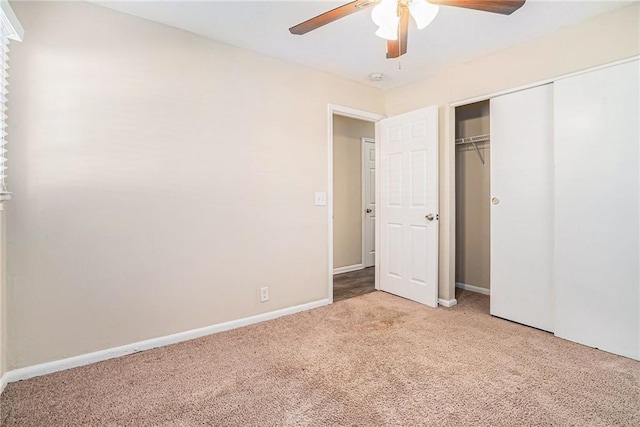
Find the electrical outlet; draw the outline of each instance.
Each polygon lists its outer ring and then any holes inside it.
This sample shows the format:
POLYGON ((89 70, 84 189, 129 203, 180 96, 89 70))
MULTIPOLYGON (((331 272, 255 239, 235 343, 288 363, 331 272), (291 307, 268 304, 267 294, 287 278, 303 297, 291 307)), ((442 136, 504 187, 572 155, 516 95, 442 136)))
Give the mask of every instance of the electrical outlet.
POLYGON ((260 290, 260 300, 261 302, 265 302, 269 300, 269 287, 262 287, 260 290))

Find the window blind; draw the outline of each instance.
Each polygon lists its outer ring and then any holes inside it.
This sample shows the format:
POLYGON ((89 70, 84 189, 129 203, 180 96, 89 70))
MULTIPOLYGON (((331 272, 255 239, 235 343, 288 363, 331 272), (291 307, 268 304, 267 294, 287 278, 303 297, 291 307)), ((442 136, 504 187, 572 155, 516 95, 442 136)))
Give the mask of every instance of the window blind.
POLYGON ((0 85, 0 107, 1 111, 0 120, 0 201, 10 199, 10 192, 8 191, 6 179, 7 175, 6 171, 7 153, 6 145, 7 141, 7 111, 9 48, 9 44, 10 40, 22 41, 24 31, 7 0, 0 0, 0 66, 2 67, 0 85))
POLYGON ((2 67, 2 78, 0 81, 0 108, 2 112, 0 116, 0 199, 7 199, 10 194, 7 188, 6 179, 7 160, 6 155, 7 151, 6 146, 7 138, 6 140, 7 133, 6 124, 7 114, 8 74, 9 32, 5 25, 1 25, 0 32, 0 67, 2 67))

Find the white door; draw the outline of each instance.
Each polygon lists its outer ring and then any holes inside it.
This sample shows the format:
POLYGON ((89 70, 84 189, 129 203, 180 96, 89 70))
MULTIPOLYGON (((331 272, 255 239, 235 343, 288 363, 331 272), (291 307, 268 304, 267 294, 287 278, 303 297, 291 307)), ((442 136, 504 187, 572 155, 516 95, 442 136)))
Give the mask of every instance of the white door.
POLYGON ((362 181, 363 187, 362 191, 363 197, 363 259, 364 267, 372 267, 375 263, 375 163, 375 145, 374 140, 367 138, 363 138, 362 143, 362 181))
POLYGON ((553 282, 553 137, 553 86, 550 84, 497 97, 490 100, 491 152, 491 259, 490 263, 491 285, 490 311, 493 315, 552 332, 554 325, 553 282))
POLYGON ((555 165, 555 208, 556 212, 555 229, 556 336, 640 360, 640 121, 640 62, 634 61, 557 81, 555 85, 555 165))
POLYGON ((434 106, 382 120, 380 124, 378 155, 380 159, 380 194, 377 213, 381 240, 378 245, 380 269, 379 286, 381 290, 431 306, 436 308, 438 301, 438 125, 437 107, 434 106))

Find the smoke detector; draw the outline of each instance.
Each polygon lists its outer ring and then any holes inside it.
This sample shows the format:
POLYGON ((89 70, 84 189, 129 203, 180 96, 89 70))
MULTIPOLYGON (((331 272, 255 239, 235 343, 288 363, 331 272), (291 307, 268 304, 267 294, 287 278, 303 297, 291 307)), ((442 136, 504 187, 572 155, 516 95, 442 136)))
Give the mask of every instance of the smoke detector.
POLYGON ((384 77, 383 73, 375 72, 370 74, 369 75, 368 77, 370 81, 372 81, 377 82, 382 80, 384 77))

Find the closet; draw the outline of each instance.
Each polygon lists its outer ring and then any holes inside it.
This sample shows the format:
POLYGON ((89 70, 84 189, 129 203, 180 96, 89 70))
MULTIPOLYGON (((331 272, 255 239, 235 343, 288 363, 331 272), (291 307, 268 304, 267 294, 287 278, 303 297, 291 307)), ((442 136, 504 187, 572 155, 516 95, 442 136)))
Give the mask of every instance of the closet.
POLYGON ((455 111, 455 124, 456 140, 455 144, 456 170, 456 286, 462 288, 485 294, 489 294, 490 284, 490 208, 488 202, 490 195, 490 143, 489 100, 458 107, 455 111))
POLYGON ((464 287, 470 272, 469 259, 489 261, 490 310, 493 315, 551 332, 560 337, 617 354, 640 360, 640 99, 640 64, 634 60, 558 79, 547 84, 490 98, 488 108, 474 104, 456 108, 456 269, 458 286, 464 287), (471 142, 464 123, 467 111, 474 108, 489 117, 488 144, 482 148, 471 142), (488 241, 475 248, 469 228, 475 215, 483 219, 482 227, 489 233, 488 241), (474 152, 489 169, 489 195, 486 191, 486 174, 467 163, 474 152), (480 192, 484 201, 478 202, 468 193, 472 190, 480 192), (488 244, 489 258, 482 251, 488 244))

